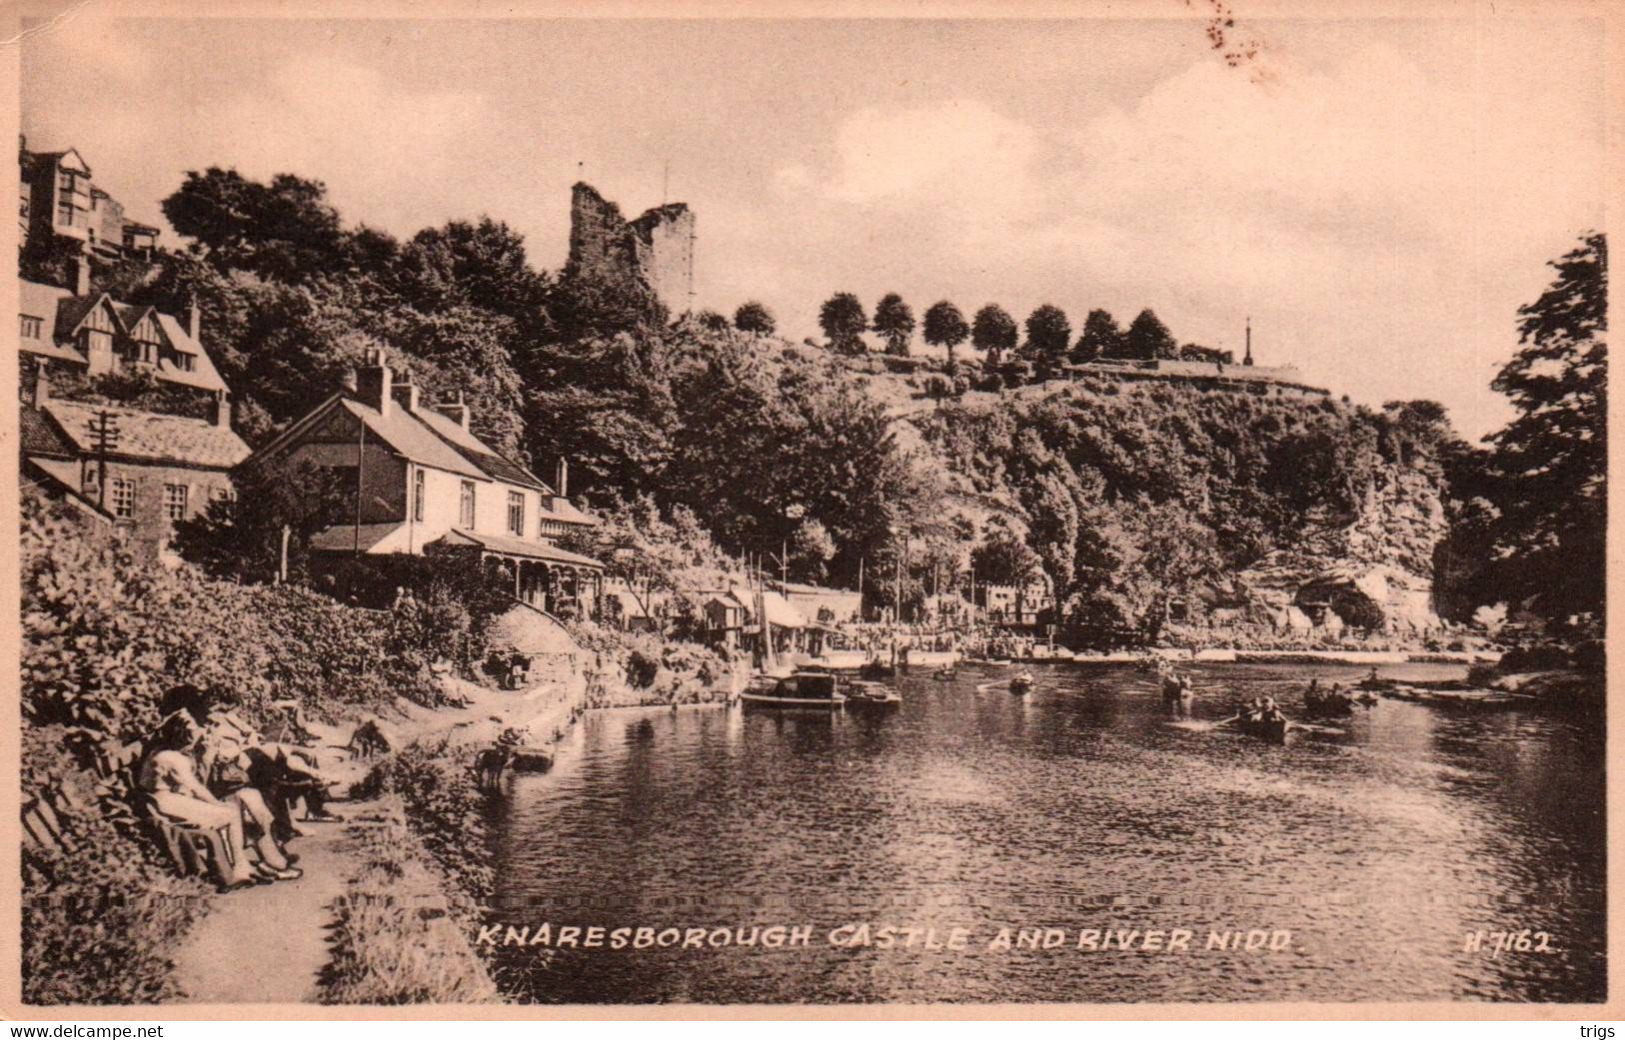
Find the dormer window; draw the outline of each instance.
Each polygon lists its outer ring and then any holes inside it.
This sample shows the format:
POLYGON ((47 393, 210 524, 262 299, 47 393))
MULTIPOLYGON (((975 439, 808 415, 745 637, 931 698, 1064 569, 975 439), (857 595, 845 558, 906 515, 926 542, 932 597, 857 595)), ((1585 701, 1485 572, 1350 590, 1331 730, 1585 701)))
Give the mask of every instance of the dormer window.
POLYGON ((179 353, 175 355, 174 363, 174 367, 181 371, 190 372, 195 371, 195 364, 196 360, 194 356, 186 353, 179 353))

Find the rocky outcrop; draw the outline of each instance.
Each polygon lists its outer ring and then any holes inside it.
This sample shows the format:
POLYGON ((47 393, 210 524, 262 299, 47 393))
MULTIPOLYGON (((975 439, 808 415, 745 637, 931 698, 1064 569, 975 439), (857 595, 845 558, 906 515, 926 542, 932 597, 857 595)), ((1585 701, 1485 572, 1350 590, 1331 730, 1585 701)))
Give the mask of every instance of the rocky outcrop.
POLYGON ((1443 627, 1434 607, 1434 555, 1448 528, 1436 483, 1418 471, 1403 471, 1382 487, 1370 487, 1354 517, 1307 516, 1303 537, 1295 546, 1278 548, 1235 576, 1233 594, 1246 621, 1264 624, 1275 632, 1339 637, 1347 627, 1380 631, 1396 635, 1424 635, 1443 627))

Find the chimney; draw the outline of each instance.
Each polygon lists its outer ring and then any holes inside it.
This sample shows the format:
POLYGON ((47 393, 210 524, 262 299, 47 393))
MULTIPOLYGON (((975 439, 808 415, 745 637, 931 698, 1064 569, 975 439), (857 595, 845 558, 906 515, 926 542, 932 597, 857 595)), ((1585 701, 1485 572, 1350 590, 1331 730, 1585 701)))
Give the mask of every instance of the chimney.
POLYGON ((36 369, 32 403, 37 408, 43 408, 48 402, 50 398, 50 390, 48 370, 49 362, 40 359, 36 365, 36 369))
POLYGON ((416 385, 409 382, 394 383, 391 390, 394 401, 409 412, 417 412, 419 405, 420 391, 416 385))
POLYGON ((80 256, 73 259, 74 295, 79 296, 84 296, 89 294, 91 290, 91 284, 90 280, 91 272, 88 257, 80 256))
POLYGON ((556 462, 554 480, 554 492, 558 498, 568 498, 568 462, 566 458, 561 456, 556 462))
POLYGON ((186 331, 194 340, 200 341, 201 323, 200 308, 195 298, 190 301, 187 312, 186 331))
POLYGON ((464 430, 468 429, 470 416, 470 410, 465 401, 463 391, 459 390, 451 401, 443 403, 438 406, 438 411, 459 424, 464 430))
POLYGON ((214 426, 224 429, 230 429, 231 424, 232 408, 227 392, 223 390, 215 391, 212 407, 212 422, 214 426))
POLYGON ((361 403, 373 407, 383 416, 388 416, 391 410, 393 394, 392 389, 393 373, 385 361, 383 350, 368 350, 362 367, 357 370, 357 396, 361 403))

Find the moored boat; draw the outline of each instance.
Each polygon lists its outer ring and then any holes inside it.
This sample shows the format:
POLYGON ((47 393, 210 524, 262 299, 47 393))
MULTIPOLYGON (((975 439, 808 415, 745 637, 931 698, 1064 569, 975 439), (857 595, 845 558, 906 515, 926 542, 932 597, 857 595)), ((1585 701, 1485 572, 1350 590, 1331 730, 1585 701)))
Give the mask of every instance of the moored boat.
POLYGON ((808 672, 804 671, 779 679, 770 687, 755 682, 739 695, 740 702, 747 707, 780 708, 809 708, 825 710, 837 710, 844 706, 847 698, 839 689, 836 677, 828 672, 808 672))
POLYGON ((1019 694, 1024 694, 1032 690, 1035 684, 1032 674, 1024 670, 1011 677, 1009 684, 1009 688, 1012 693, 1019 694))
POLYGON ((847 710, 893 709, 901 706, 902 698, 900 693, 882 683, 869 681, 857 680, 844 683, 847 710))

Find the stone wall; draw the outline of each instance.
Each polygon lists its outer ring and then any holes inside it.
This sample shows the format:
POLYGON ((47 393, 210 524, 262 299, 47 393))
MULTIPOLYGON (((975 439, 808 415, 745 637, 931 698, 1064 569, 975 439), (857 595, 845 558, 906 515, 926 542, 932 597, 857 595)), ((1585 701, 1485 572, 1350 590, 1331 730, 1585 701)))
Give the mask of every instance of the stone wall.
POLYGON ((618 206, 583 182, 573 187, 569 266, 575 272, 611 284, 637 284, 653 292, 673 317, 689 311, 695 216, 683 202, 652 208, 631 222, 624 219, 618 206))

